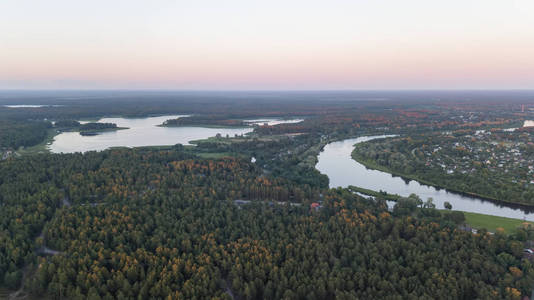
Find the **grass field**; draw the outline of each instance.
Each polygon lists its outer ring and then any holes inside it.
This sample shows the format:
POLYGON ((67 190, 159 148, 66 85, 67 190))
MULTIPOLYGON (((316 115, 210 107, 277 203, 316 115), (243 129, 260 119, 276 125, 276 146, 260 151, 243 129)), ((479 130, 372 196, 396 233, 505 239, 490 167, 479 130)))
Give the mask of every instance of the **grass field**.
MULTIPOLYGON (((526 223, 523 220, 503 217, 494 216, 474 213, 468 212, 464 212, 466 219, 466 223, 474 228, 479 229, 484 228, 491 232, 496 232, 496 229, 500 227, 504 229, 505 233, 510 234, 514 232, 521 224, 526 223)), ((533 225, 533 222, 526 222, 533 225)))

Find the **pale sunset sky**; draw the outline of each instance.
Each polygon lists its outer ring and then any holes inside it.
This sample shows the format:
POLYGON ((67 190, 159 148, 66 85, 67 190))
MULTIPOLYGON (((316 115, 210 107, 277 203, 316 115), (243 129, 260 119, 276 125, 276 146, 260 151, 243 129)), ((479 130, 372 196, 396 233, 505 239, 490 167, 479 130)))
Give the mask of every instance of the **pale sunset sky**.
POLYGON ((90 0, 0 0, 0 89, 167 89, 210 90, 299 89, 534 89, 534 0, 528 0, 349 0, 272 0, 266 1, 244 0, 90 0))

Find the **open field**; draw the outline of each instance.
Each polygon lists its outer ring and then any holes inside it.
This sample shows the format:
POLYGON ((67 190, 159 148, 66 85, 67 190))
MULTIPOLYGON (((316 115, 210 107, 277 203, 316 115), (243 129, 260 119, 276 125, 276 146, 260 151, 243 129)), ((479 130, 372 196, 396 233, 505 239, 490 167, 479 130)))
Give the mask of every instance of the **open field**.
MULTIPOLYGON (((473 227, 473 228, 480 229, 484 228, 491 232, 496 232, 497 228, 503 228, 506 234, 510 234, 514 232, 518 227, 522 225, 525 221, 518 219, 494 216, 474 213, 468 212, 463 212, 466 218, 466 223, 473 227)), ((526 222, 526 223, 534 225, 534 222, 526 222)))
MULTIPOLYGON (((526 223, 530 224, 534 226, 533 222, 524 221, 520 219, 509 218, 475 213, 462 211, 466 219, 466 223, 472 227, 478 229, 484 228, 491 232, 496 232, 498 228, 503 228, 506 234, 511 234, 515 232, 515 230, 523 224, 526 223)), ((400 197, 399 195, 395 195, 382 192, 379 192, 359 187, 354 186, 350 186, 349 189, 364 194, 375 197, 380 197, 384 198, 388 200, 397 201, 400 197)))

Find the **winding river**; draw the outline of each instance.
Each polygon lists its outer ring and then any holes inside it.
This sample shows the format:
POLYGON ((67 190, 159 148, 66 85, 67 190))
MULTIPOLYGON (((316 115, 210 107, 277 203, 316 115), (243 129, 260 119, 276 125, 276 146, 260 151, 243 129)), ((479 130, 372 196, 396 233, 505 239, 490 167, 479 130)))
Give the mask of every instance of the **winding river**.
POLYGON ((529 211, 523 208, 512 205, 506 205, 473 197, 464 196, 459 194, 421 184, 415 180, 408 181, 400 177, 394 176, 388 173, 376 170, 368 169, 363 165, 350 158, 355 144, 375 139, 389 137, 387 136, 369 136, 342 140, 344 141, 333 142, 325 146, 323 150, 319 155, 316 167, 320 172, 327 175, 330 180, 330 187, 345 187, 352 185, 377 191, 382 190, 394 194, 398 194, 402 196, 407 196, 413 192, 425 200, 430 197, 432 197, 437 208, 443 209, 446 201, 452 204, 454 210, 478 213, 534 221, 534 215, 532 210, 529 211))

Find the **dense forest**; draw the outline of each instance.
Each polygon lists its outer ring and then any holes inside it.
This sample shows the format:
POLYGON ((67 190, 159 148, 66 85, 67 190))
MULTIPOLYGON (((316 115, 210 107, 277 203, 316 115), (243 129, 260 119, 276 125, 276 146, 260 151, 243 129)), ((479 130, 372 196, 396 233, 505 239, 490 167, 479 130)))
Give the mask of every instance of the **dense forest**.
POLYGON ((105 123, 89 122, 91 123, 80 124, 79 129, 80 135, 95 135, 100 133, 104 131, 116 130, 123 129, 127 129, 118 127, 115 123, 105 123))
POLYGON ((118 127, 115 123, 90 122, 83 123, 83 124, 78 121, 74 120, 59 120, 54 122, 54 126, 57 130, 57 132, 66 131, 79 131, 80 135, 95 135, 102 132, 106 131, 124 129, 127 129, 118 127))
POLYGON ((54 125, 55 127, 60 128, 77 128, 82 124, 78 121, 74 120, 59 120, 54 123, 54 125))
POLYGON ((75 299, 128 298, 132 297, 189 299, 238 297, 245 299, 416 298, 516 298, 530 293, 534 275, 531 263, 522 258, 523 243, 513 236, 491 235, 483 232, 475 235, 456 229, 456 225, 438 212, 415 213, 411 209, 389 213, 384 202, 367 200, 342 189, 319 192, 310 186, 264 175, 255 164, 234 158, 210 160, 196 158, 178 148, 169 151, 137 150, 118 150, 67 155, 39 155, 0 162, 1 219, 0 268, 3 285, 16 290, 24 279, 26 291, 37 294, 46 294, 53 298, 66 297, 75 299), (321 202, 321 209, 310 209, 310 202, 321 202), (234 200, 253 200, 242 205, 234 200))
POLYGON ((12 121, 0 120, 0 151, 3 149, 16 149, 22 146, 26 147, 35 145, 41 143, 47 136, 47 131, 53 125, 49 122, 43 121, 12 121))
POLYGON ((321 137, 317 134, 304 134, 296 136, 281 136, 249 139, 244 137, 230 138, 219 138, 202 141, 197 142, 197 146, 193 151, 198 154, 209 153, 227 153, 236 156, 241 156, 254 158, 255 164, 261 167, 264 172, 272 176, 285 178, 298 184, 306 184, 313 187, 320 188, 328 188, 328 178, 319 172, 315 167, 317 160, 317 155, 321 148, 321 137))
POLYGON ((113 123, 101 123, 89 122, 91 123, 82 124, 80 125, 80 129, 81 131, 85 131, 100 130, 117 128, 117 125, 113 123))

